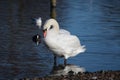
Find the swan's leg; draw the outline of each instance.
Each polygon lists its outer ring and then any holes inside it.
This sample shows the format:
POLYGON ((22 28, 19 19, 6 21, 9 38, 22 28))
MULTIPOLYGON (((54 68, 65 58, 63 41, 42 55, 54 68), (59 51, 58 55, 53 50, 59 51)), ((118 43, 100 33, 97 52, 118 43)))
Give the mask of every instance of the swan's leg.
POLYGON ((55 54, 54 57, 54 66, 56 66, 57 65, 56 60, 57 58, 55 54))
POLYGON ((67 59, 64 58, 64 65, 65 67, 67 63, 67 59))

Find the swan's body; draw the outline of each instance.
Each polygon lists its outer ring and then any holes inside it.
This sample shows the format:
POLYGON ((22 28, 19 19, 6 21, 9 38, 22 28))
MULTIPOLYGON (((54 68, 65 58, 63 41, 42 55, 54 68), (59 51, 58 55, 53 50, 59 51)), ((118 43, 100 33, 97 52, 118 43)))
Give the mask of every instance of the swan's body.
POLYGON ((76 56, 78 54, 85 51, 85 50, 84 46, 81 46, 80 42, 77 36, 73 35, 71 35, 69 31, 63 29, 59 29, 59 25, 57 21, 54 19, 50 19, 46 21, 43 27, 44 33, 44 38, 45 42, 49 48, 49 49, 53 51, 55 55, 59 56, 63 56, 65 59, 65 60, 69 58, 70 57, 76 56))

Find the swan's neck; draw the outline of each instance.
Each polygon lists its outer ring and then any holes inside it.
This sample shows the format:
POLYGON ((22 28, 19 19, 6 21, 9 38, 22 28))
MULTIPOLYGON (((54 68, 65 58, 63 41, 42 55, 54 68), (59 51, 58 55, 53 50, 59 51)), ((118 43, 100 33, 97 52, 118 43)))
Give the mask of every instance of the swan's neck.
POLYGON ((52 21, 51 24, 51 26, 52 24, 56 32, 59 32, 59 25, 57 21, 53 19, 50 21, 52 21))

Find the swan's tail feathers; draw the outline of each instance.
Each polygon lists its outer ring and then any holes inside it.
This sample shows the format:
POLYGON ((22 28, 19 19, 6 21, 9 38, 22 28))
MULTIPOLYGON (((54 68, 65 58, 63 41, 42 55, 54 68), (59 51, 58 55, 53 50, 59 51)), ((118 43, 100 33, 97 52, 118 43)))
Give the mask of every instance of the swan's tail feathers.
POLYGON ((86 50, 85 45, 82 46, 82 51, 80 52, 85 52, 86 50))
POLYGON ((81 46, 80 46, 77 51, 78 53, 82 53, 85 52, 86 48, 85 49, 85 45, 81 46))
POLYGON ((72 56, 76 56, 78 54, 85 52, 86 49, 84 45, 82 47, 81 45, 78 49, 77 47, 77 51, 76 49, 71 55, 72 56), (74 53, 74 54, 73 55, 73 53, 74 53))

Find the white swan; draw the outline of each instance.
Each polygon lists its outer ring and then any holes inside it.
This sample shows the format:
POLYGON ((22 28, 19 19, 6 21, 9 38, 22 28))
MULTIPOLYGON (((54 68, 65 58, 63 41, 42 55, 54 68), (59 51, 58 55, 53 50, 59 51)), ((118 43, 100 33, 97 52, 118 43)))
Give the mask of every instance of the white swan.
POLYGON ((43 27, 44 37, 45 42, 51 51, 52 50, 54 53, 55 57, 54 58, 56 62, 56 56, 60 56, 62 57, 63 55, 64 59, 64 64, 66 64, 66 59, 68 59, 70 57, 76 56, 78 54, 85 51, 85 50, 84 46, 81 46, 80 42, 77 36, 73 35, 71 35, 69 31, 63 29, 59 29, 59 25, 57 21, 54 19, 48 19, 45 23, 43 27))

